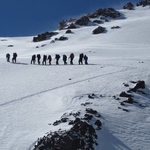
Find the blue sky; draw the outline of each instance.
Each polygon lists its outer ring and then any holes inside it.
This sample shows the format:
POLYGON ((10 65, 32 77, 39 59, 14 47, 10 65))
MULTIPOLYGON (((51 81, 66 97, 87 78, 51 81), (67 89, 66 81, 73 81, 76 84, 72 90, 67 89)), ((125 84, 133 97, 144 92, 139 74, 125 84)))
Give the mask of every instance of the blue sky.
MULTIPOLYGON (((0 0, 0 37, 24 36, 35 35, 47 31, 52 31, 56 29, 57 29, 59 21, 71 18, 71 17, 75 17, 88 13, 96 11, 99 8, 103 8, 112 7, 116 9, 119 9, 123 7, 129 0, 0 0)), ((135 4, 141 0, 133 0, 131 1, 134 5, 135 4)))

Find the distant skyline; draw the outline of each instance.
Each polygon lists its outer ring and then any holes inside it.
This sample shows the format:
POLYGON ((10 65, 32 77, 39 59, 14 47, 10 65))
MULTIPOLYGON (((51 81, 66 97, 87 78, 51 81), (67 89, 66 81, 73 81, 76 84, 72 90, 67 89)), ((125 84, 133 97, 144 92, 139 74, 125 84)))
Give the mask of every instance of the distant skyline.
MULTIPOLYGON (((61 20, 65 20, 68 19, 72 17, 76 17, 82 15, 86 13, 90 13, 95 11, 99 8, 103 8, 112 7, 116 9, 121 9, 125 4, 129 2, 129 0, 112 0, 99 0, 52 0, 0 0, 0 37, 24 36, 33 36, 46 31, 52 31, 58 29, 58 24, 61 20)), ((135 4, 141 0, 133 0, 131 1, 134 5, 135 4)))

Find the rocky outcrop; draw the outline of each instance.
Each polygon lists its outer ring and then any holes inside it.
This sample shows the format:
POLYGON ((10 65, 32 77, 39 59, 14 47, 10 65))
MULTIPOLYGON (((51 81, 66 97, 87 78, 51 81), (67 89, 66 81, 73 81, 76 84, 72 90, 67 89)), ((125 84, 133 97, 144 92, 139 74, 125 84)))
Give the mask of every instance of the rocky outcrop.
POLYGON ((93 23, 102 24, 103 24, 103 21, 99 20, 94 20, 93 23))
POLYGON ((89 21, 90 21, 88 17, 86 16, 84 16, 76 20, 75 24, 82 26, 87 25, 88 25, 89 21))
MULTIPOLYGON (((135 100, 137 99, 137 95, 145 95, 143 96, 149 95, 144 91, 149 91, 144 89, 146 88, 145 84, 145 81, 141 80, 143 81, 129 81, 133 84, 134 84, 136 85, 132 88, 131 88, 126 92, 121 92, 119 95, 120 98, 117 98, 117 96, 113 96, 114 98, 115 99, 119 101, 121 106, 123 106, 127 107, 129 105, 126 105, 126 103, 131 104, 135 104, 133 105, 139 106, 145 108, 143 107, 148 107, 148 106, 144 104, 143 105, 139 99, 139 101, 135 100), (128 99, 122 101, 122 99, 123 99, 126 98, 128 99), (136 96, 135 98, 135 94, 136 92, 136 96), (129 93, 131 94, 128 94, 129 93)), ((118 108, 123 110, 124 111, 129 112, 129 110, 125 108, 121 107, 118 107, 118 108)), ((129 87, 129 84, 122 83, 125 85, 123 86, 129 87)))
POLYGON ((99 34, 105 32, 107 30, 103 27, 100 26, 98 27, 91 32, 94 34, 99 34))
POLYGON ((68 40, 68 38, 64 36, 60 36, 59 38, 55 38, 55 41, 61 41, 68 40))
POLYGON ((46 40, 53 36, 59 34, 56 32, 47 32, 40 34, 36 37, 33 37, 33 42, 38 42, 46 40))
POLYGON ((143 0, 139 2, 139 4, 138 2, 136 6, 141 6, 146 7, 144 6, 150 5, 150 1, 148 0, 143 0))
POLYGON ((86 111, 86 112, 83 118, 80 117, 80 112, 74 113, 70 113, 69 116, 73 116, 76 118, 73 120, 69 120, 69 117, 65 117, 60 119, 53 123, 53 125, 59 125, 60 123, 64 123, 68 122, 68 125, 73 126, 68 130, 59 130, 54 132, 50 132, 45 136, 37 140, 37 141, 33 149, 34 150, 44 150, 48 149, 53 150, 80 150, 78 149, 87 150, 92 150, 94 149, 94 145, 98 145, 97 140, 98 136, 96 132, 96 130, 100 130, 102 125, 101 121, 99 119, 100 116, 99 113, 91 108, 87 108, 86 111))
POLYGON ((66 33, 72 33, 72 31, 70 29, 65 32, 66 33))
POLYGON ((59 22, 59 26, 58 24, 59 30, 70 29, 76 29, 76 25, 74 23, 70 23, 67 21, 61 20, 63 21, 59 22))
POLYGON ((137 81, 135 87, 130 89, 128 92, 133 92, 131 91, 135 92, 139 89, 141 88, 142 89, 146 88, 145 87, 145 81, 137 81))
POLYGON ((121 16, 120 12, 117 11, 113 8, 101 8, 96 11, 96 12, 89 14, 88 15, 89 18, 95 18, 101 16, 105 17, 116 18, 121 16))
POLYGON ((121 27, 119 26, 115 26, 111 27, 111 29, 119 29, 121 27))
POLYGON ((130 2, 128 3, 124 6, 123 5, 123 9, 133 10, 134 9, 134 5, 130 2))

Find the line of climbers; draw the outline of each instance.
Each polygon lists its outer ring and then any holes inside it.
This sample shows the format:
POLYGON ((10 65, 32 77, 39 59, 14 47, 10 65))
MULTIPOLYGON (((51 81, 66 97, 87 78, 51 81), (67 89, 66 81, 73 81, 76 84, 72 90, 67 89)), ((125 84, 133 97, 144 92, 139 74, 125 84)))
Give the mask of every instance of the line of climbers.
MULTIPOLYGON (((83 59, 85 62, 85 64, 88 64, 88 57, 82 53, 80 54, 79 55, 79 62, 78 60, 79 65, 82 64, 83 64, 83 59)), ((41 55, 40 54, 34 55, 36 54, 32 55, 31 60, 31 64, 35 64, 36 60, 37 57, 37 61, 39 65, 41 62, 40 63, 41 55)), ((51 55, 46 56, 48 55, 43 55, 43 57, 42 64, 45 65, 46 65, 46 61, 48 60, 50 66, 51 64, 52 59, 51 55)), ((68 58, 69 60, 70 58, 70 64, 73 65, 74 54, 72 52, 68 58)), ((62 57, 58 54, 55 54, 56 64, 57 65, 59 65, 59 59, 62 57)), ((67 63, 67 56, 64 54, 62 58, 65 66, 67 63)))
MULTIPOLYGON (((88 64, 88 57, 82 53, 80 55, 79 53, 79 58, 78 63, 80 64, 78 65, 83 64, 83 59, 86 65, 88 64)), ((32 55, 31 60, 31 64, 35 64, 36 60, 37 57, 37 61, 39 65, 41 62, 40 63, 41 57, 41 55, 40 54, 34 55, 36 54, 32 55)), ((42 64, 45 65, 46 65, 46 61, 48 60, 50 66, 51 64, 52 59, 51 55, 43 55, 43 59, 42 64)), ((68 58, 69 60, 70 58, 70 64, 73 65, 73 60, 75 56, 74 57, 74 53, 71 53, 69 57, 68 58)), ((12 62, 15 63, 16 63, 17 55, 16 51, 14 54, 13 52, 12 62)), ((61 55, 57 54, 55 56, 56 61, 56 65, 59 65, 59 62, 60 56, 61 55)), ((67 64, 67 57, 64 53, 63 57, 63 61, 65 66, 67 64)), ((7 52, 6 57, 7 62, 10 62, 10 54, 8 53, 7 52)))

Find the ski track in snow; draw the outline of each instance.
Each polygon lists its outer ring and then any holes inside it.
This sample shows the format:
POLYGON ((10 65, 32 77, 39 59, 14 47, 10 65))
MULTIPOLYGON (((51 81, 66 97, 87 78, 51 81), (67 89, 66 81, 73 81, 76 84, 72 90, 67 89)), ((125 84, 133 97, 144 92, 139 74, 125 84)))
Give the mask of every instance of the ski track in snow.
MULTIPOLYGON (((126 69, 121 69, 123 70, 107 73, 108 74, 103 74, 99 75, 84 79, 85 80, 80 80, 66 84, 59 86, 53 88, 38 92, 38 93, 31 94, 20 98, 16 99, 3 103, 0 104, 0 107, 11 104, 11 103, 15 103, 15 102, 24 100, 34 96, 49 92, 54 90, 68 86, 75 84, 76 84, 86 81, 91 80, 105 76, 107 76, 121 72, 126 71, 128 70, 126 69)), ((130 69, 133 69, 133 67, 131 68, 130 69)), ((129 67, 128 69, 129 71, 129 67)), ((135 67, 134 70, 135 69, 136 69, 135 67)))

